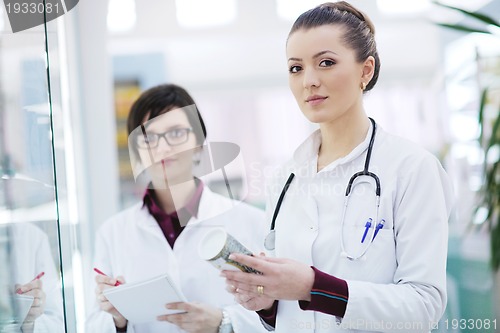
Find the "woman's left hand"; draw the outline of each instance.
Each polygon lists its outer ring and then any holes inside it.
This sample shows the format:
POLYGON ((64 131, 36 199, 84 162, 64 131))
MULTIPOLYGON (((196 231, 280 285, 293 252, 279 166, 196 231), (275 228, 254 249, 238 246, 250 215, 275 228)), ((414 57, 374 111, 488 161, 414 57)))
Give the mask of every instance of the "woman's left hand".
POLYGON ((42 281, 39 279, 37 279, 23 285, 16 285, 16 289, 18 294, 23 295, 28 295, 34 297, 33 303, 27 315, 22 327, 24 332, 28 332, 32 331, 35 320, 43 314, 45 310, 45 305, 46 295, 43 290, 42 281))
POLYGON ((171 303, 166 305, 166 308, 171 309, 183 310, 187 312, 183 313, 158 316, 158 320, 162 321, 166 321, 176 325, 185 331, 191 333, 217 333, 222 319, 222 310, 218 308, 209 305, 198 303, 176 302, 178 303, 171 303))
POLYGON ((314 281, 315 274, 312 268, 308 265, 289 259, 251 256, 233 253, 230 257, 230 259, 260 271, 262 275, 248 273, 237 271, 224 271, 220 274, 226 278, 226 283, 238 293, 256 297, 259 296, 265 296, 272 299, 293 300, 301 300, 310 301, 310 294, 314 281))

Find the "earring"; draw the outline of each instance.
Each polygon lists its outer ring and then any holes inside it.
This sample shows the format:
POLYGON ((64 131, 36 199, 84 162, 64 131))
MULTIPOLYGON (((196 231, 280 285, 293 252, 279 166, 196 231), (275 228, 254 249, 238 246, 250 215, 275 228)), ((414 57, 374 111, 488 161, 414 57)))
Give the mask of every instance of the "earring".
POLYGON ((361 82, 360 87, 363 92, 366 88, 366 83, 365 82, 361 82))

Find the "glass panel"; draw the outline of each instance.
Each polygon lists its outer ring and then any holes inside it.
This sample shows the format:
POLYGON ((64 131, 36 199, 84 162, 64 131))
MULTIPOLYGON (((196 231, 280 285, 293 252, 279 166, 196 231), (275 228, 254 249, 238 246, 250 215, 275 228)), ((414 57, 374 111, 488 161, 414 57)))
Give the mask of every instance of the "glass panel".
MULTIPOLYGON (((39 332, 56 333, 65 331, 63 306, 58 217, 56 187, 53 159, 53 135, 51 129, 51 116, 44 25, 13 34, 6 23, 0 33, 0 268, 0 332, 39 332)), ((3 22, 9 22, 4 15, 3 22)))
POLYGON ((48 53, 48 73, 50 80, 49 94, 52 118, 52 132, 54 159, 54 166, 55 184, 57 189, 56 194, 60 239, 62 279, 64 302, 64 309, 66 324, 66 332, 77 332, 78 319, 76 314, 82 307, 78 305, 76 300, 83 291, 82 278, 80 267, 79 253, 76 249, 76 238, 79 220, 75 196, 76 187, 74 174, 73 151, 73 138, 70 123, 74 109, 69 106, 69 88, 68 77, 65 63, 66 51, 64 45, 65 31, 67 24, 67 14, 64 18, 47 22, 47 28, 46 33, 48 53))

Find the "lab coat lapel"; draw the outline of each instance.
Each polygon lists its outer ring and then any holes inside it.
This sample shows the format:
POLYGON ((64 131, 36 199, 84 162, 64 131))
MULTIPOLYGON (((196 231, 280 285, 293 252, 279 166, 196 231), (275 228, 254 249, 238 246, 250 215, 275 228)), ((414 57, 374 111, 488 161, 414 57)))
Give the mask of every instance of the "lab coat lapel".
MULTIPOLYGON (((280 227, 277 232, 276 237, 277 242, 276 247, 277 257, 287 257, 309 265, 314 265, 312 254, 312 248, 318 234, 318 209, 315 199, 310 195, 304 196, 302 191, 308 188, 308 183, 307 179, 297 177, 294 190, 290 194, 289 201, 286 208, 282 210, 282 217, 278 223, 280 227), (297 246, 290 246, 290 244, 297 244, 297 246)), ((280 314, 277 319, 276 328, 276 332, 283 333, 310 333, 314 332, 314 312, 310 311, 304 311, 299 308, 297 301, 281 301, 278 310, 280 314)))
MULTIPOLYGON (((316 132, 311 137, 295 155, 290 169, 295 173, 295 177, 283 202, 283 206, 276 222, 276 257, 290 258, 309 265, 314 265, 312 254, 313 245, 318 235, 318 207, 313 195, 312 180, 315 170, 315 160, 313 156, 317 150, 317 141, 318 133, 316 132), (290 244, 297 244, 297 246, 290 246, 290 244)), ((277 319, 277 332, 284 333, 309 333, 314 331, 314 312, 301 310, 296 301, 281 301, 278 310, 280 314, 277 319)))
MULTIPOLYGON (((147 207, 139 206, 130 222, 135 223, 138 229, 160 239, 162 243, 153 243, 161 245, 161 248, 157 248, 159 253, 165 253, 164 257, 155 259, 149 258, 151 260, 156 260, 160 259, 157 264, 161 265, 165 265, 165 271, 173 278, 175 282, 180 283, 179 269, 177 260, 172 249, 165 238, 161 229, 154 217, 149 213, 147 207)), ((144 239, 148 239, 148 236, 135 242, 140 244, 144 243, 144 239)), ((131 235, 131 237, 142 237, 140 232, 135 235, 131 235)), ((152 242, 148 246, 154 246, 152 242)), ((149 279, 152 276, 148 276, 149 279)))
POLYGON ((316 201, 312 196, 308 196, 302 200, 302 204, 301 207, 305 214, 308 218, 307 224, 308 224, 310 228, 313 227, 317 227, 318 218, 318 207, 316 201))
POLYGON ((216 217, 233 208, 236 203, 227 198, 221 196, 215 195, 205 184, 200 200, 197 217, 192 217, 188 222, 187 226, 194 226, 198 223, 202 221, 210 219, 216 217))
POLYGON ((313 265, 312 254, 312 245, 317 237, 318 225, 318 210, 316 202, 312 196, 304 196, 302 192, 308 185, 307 179, 297 177, 296 181, 289 190, 283 203, 283 207, 280 211, 280 216, 276 223, 276 253, 278 257, 290 257, 307 264, 313 265), (292 247, 285 244, 300 244, 300 246, 292 247))
POLYGON ((159 225, 155 218, 150 214, 147 207, 142 205, 137 207, 136 213, 134 217, 134 222, 138 228, 143 230, 156 236, 154 237, 164 238, 163 234, 159 225))

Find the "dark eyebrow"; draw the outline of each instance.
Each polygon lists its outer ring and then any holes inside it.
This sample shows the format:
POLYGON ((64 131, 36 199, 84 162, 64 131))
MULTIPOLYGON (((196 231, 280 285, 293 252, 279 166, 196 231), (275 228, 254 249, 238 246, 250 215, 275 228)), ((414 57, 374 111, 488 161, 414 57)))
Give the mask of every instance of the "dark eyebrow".
POLYGON ((312 57, 315 58, 316 58, 321 56, 327 53, 331 53, 337 55, 335 52, 329 50, 325 50, 320 52, 319 52, 312 57))
POLYGON ((185 125, 179 124, 177 124, 167 127, 164 132, 158 132, 152 131, 148 129, 151 125, 152 124, 149 124, 145 126, 145 130, 149 133, 153 133, 155 134, 162 133, 166 133, 166 132, 178 129, 186 128, 185 125))
MULTIPOLYGON (((317 58, 327 53, 331 53, 337 55, 335 52, 328 50, 324 50, 319 52, 314 55, 313 54, 313 59, 317 58)), ((302 61, 302 59, 301 58, 297 58, 291 57, 293 58, 289 58, 288 61, 302 61)))

